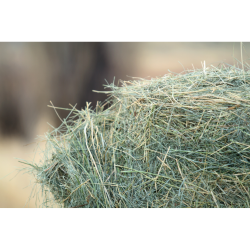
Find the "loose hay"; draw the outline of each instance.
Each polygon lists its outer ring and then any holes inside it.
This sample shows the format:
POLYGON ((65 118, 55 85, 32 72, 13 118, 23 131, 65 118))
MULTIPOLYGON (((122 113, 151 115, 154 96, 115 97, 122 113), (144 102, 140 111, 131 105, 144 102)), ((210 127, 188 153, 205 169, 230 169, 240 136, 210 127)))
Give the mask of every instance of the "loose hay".
POLYGON ((113 84, 104 85, 112 90, 107 92, 110 96, 103 105, 98 105, 93 111, 88 104, 85 110, 70 109, 72 116, 62 122, 61 126, 46 134, 47 145, 44 154, 44 161, 39 165, 29 163, 33 172, 45 195, 43 206, 52 206, 52 200, 63 207, 82 207, 99 208, 110 207, 114 208, 173 207, 201 207, 205 208, 222 207, 249 207, 250 198, 249 194, 250 178, 250 128, 249 124, 250 108, 250 71, 245 71, 233 66, 216 68, 212 66, 206 69, 187 71, 183 74, 169 74, 159 78, 148 80, 143 79, 124 82, 122 87, 118 87, 113 84), (48 198, 49 194, 53 195, 54 199, 48 198), (108 109, 103 110, 106 104, 108 109))

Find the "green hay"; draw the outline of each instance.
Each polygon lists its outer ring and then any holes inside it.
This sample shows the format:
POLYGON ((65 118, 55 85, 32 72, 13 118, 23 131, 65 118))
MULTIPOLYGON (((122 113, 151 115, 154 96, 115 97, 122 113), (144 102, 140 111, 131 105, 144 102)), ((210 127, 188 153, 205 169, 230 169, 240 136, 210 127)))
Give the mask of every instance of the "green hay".
POLYGON ((213 67, 176 74, 171 73, 160 78, 148 80, 142 79, 124 82, 122 87, 118 87, 113 84, 104 85, 112 90, 105 92, 110 95, 106 102, 92 110, 88 103, 85 110, 78 110, 73 107, 69 118, 63 121, 61 126, 46 134, 45 138, 47 143, 43 161, 40 165, 31 164, 31 171, 35 176, 45 195, 43 206, 53 206, 53 202, 63 207, 116 208, 179 207, 200 207, 204 208, 223 207, 249 207, 250 199, 249 189, 250 185, 250 128, 249 124, 250 112, 250 71, 240 69, 234 66, 223 66, 219 68, 213 67), (105 104, 107 109, 103 111, 105 104))

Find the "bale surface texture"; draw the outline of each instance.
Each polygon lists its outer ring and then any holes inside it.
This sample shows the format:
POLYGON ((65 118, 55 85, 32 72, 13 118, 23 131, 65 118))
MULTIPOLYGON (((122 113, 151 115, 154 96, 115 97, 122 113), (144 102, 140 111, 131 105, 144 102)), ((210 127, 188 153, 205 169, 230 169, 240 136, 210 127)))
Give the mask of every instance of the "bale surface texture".
POLYGON ((47 147, 44 153, 44 161, 39 164, 30 164, 31 170, 35 176, 45 195, 44 206, 52 206, 53 202, 63 207, 117 208, 178 207, 199 207, 203 208, 224 207, 249 207, 250 165, 250 128, 249 124, 250 108, 250 71, 240 69, 233 66, 222 66, 218 68, 211 66, 206 69, 187 71, 181 74, 168 74, 162 77, 148 80, 134 78, 130 81, 124 82, 122 88, 111 84, 105 86, 112 90, 106 92, 109 96, 105 103, 100 104, 93 110, 88 104, 85 110, 78 110, 73 107, 69 118, 63 121, 61 126, 46 134, 47 147))

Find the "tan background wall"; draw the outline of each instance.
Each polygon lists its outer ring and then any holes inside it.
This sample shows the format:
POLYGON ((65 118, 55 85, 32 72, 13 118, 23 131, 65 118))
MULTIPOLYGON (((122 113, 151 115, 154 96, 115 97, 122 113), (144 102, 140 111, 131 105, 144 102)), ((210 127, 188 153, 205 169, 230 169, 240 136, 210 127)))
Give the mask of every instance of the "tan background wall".
MULTIPOLYGON (((240 43, 224 43, 107 43, 103 44, 79 43, 0 43, 0 207, 37 207, 42 202, 31 197, 30 203, 26 204, 32 189, 32 184, 35 180, 33 176, 21 173, 14 177, 17 173, 17 169, 23 167, 14 157, 31 160, 35 157, 35 161, 39 161, 41 155, 35 153, 36 143, 28 144, 35 141, 36 135, 43 135, 50 127, 47 122, 55 126, 60 125, 59 120, 53 110, 47 107, 50 101, 56 106, 69 108, 68 104, 78 104, 78 108, 84 107, 85 101, 92 101, 94 107, 97 100, 106 98, 92 92, 91 89, 102 89, 102 85, 105 84, 104 77, 111 83, 113 78, 127 80, 128 76, 147 77, 161 76, 168 73, 168 69, 174 72, 181 72, 185 69, 200 68, 202 63, 205 59, 207 67, 211 64, 215 66, 222 62, 232 64, 236 63, 232 56, 240 60, 240 43)), ((244 47, 243 53, 244 61, 248 62, 250 47, 250 43, 243 43, 244 47)), ((61 111, 60 115, 67 115, 61 111)), ((45 148, 43 143, 40 148, 45 148)))

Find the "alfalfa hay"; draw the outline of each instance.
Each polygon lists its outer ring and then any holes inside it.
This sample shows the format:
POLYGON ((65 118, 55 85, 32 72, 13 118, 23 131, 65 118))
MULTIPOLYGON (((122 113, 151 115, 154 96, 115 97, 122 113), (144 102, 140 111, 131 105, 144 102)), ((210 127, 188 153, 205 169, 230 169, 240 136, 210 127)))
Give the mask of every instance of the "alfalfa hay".
POLYGON ((62 207, 111 208, 192 207, 212 208, 217 207, 249 207, 250 199, 249 191, 250 183, 250 71, 240 69, 234 66, 222 66, 218 68, 211 66, 205 69, 188 71, 181 74, 175 74, 171 73, 159 78, 149 80, 140 79, 124 82, 122 88, 111 84, 105 85, 112 90, 106 92, 109 96, 105 103, 98 105, 93 111, 88 103, 85 110, 71 109, 71 114, 68 119, 63 121, 61 126, 46 134, 45 138, 47 143, 43 162, 37 165, 32 162, 30 169, 35 176, 44 193, 44 206, 53 206, 52 200, 62 207), (108 107, 105 111, 104 106, 108 107))

